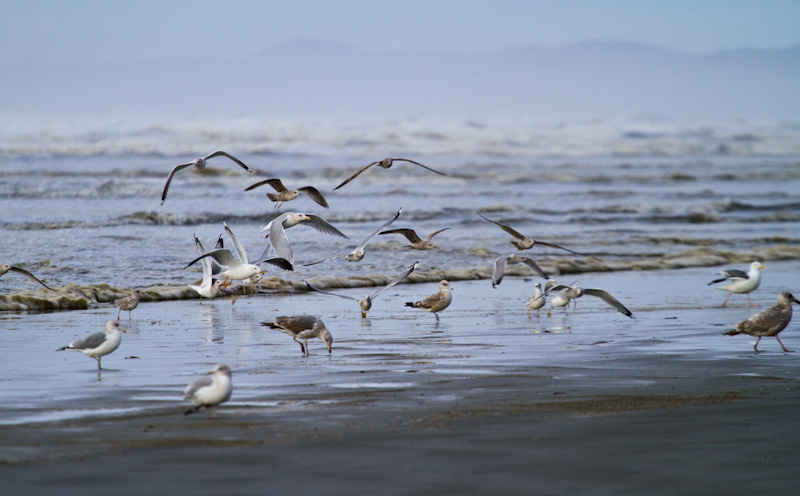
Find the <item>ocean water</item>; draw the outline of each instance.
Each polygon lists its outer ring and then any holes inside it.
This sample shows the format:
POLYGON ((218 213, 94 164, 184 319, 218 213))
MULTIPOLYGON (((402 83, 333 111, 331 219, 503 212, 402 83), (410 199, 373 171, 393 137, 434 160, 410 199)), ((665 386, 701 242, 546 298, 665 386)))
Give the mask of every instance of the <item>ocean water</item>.
MULTIPOLYGON (((149 287, 147 299, 167 298, 164 287, 182 288, 200 278, 201 264, 182 270, 196 256, 193 233, 211 248, 227 222, 253 258, 267 246, 259 232, 273 217, 288 210, 321 215, 352 239, 345 240, 299 226, 287 231, 295 254, 295 272, 265 266, 267 288, 300 288, 304 278, 328 288, 380 284, 414 261, 421 262, 412 282, 486 278, 497 256, 515 251, 509 235, 478 217, 477 212, 526 234, 588 255, 580 256, 540 246, 526 252, 552 275, 611 270, 642 270, 728 264, 745 267, 753 258, 763 261, 800 258, 800 122, 673 123, 655 120, 593 120, 561 122, 503 119, 472 120, 416 119, 389 121, 300 119, 292 121, 244 119, 181 121, 90 120, 32 121, 3 116, 0 130, 0 230, 4 239, 0 261, 28 269, 51 286, 93 288, 106 283, 114 292, 149 287), (340 259, 305 268, 301 264, 348 251, 402 207, 404 212, 391 228, 413 228, 421 235, 449 227, 434 239, 439 248, 426 252, 410 250, 401 235, 378 236, 367 248, 367 257, 355 264, 340 259), (313 185, 322 191, 331 207, 327 211, 303 196, 276 209, 265 197, 268 185, 245 193, 246 186, 269 177, 280 177, 289 188, 313 185), (254 172, 248 173, 223 157, 212 159, 204 172, 186 169, 176 175, 163 206, 159 197, 171 167, 221 148, 243 160, 254 172), (335 193, 332 188, 362 166, 387 156, 409 158, 448 174, 442 177, 412 164, 398 162, 389 170, 373 167, 335 193)), ((0 309, 17 309, 7 298, 38 287, 16 273, 0 278, 0 309)), ((24 303, 34 310, 53 296, 39 290, 24 303)), ((509 275, 531 275, 525 267, 510 266, 509 275)))

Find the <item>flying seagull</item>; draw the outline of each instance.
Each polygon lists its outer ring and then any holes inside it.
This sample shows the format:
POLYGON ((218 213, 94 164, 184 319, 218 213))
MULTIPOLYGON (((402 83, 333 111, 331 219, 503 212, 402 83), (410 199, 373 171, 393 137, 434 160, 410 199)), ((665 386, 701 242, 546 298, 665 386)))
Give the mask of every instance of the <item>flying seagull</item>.
POLYGON ((359 170, 333 189, 338 189, 350 182, 367 169, 374 165, 378 165, 386 170, 392 166, 394 161, 402 161, 411 163, 422 167, 435 173, 442 175, 447 175, 443 173, 435 170, 420 163, 408 159, 400 158, 384 158, 384 159, 377 161, 371 163, 359 170))
POLYGON ((244 191, 248 191, 267 184, 276 190, 278 194, 268 193, 265 195, 272 201, 276 203, 275 208, 279 208, 283 202, 290 201, 298 197, 303 192, 313 201, 327 209, 329 207, 325 199, 318 189, 311 186, 307 186, 291 190, 286 188, 280 179, 276 178, 271 178, 256 183, 247 187, 244 191))
POLYGON ((409 266, 400 274, 394 279, 386 285, 371 295, 366 295, 363 299, 359 300, 356 298, 346 295, 325 291, 315 287, 306 281, 303 281, 306 285, 308 289, 319 293, 338 297, 355 301, 357 302, 361 311, 362 318, 366 318, 366 312, 370 310, 374 299, 382 293, 400 282, 413 272, 418 267, 418 262, 416 262, 409 266))
POLYGON ((380 235, 393 234, 400 234, 406 237, 410 243, 409 247, 413 249, 422 250, 428 250, 438 247, 431 242, 433 237, 442 232, 450 228, 442 228, 427 235, 423 238, 420 238, 414 230, 410 229, 396 229, 384 231, 379 233, 380 235))
POLYGON ((229 286, 232 280, 238 280, 243 281, 257 274, 263 275, 264 273, 257 264, 264 262, 277 266, 285 270, 293 270, 291 263, 282 258, 273 257, 257 261, 253 264, 248 263, 244 264, 239 262, 228 249, 216 249, 198 257, 187 264, 184 268, 185 269, 200 260, 206 257, 211 257, 220 265, 228 267, 228 269, 218 274, 218 277, 225 277, 221 287, 229 286))
MULTIPOLYGON (((365 250, 366 245, 382 231, 396 220, 400 215, 403 209, 402 206, 395 215, 373 232, 358 245, 355 249, 348 253, 343 255, 345 259, 352 262, 356 262, 362 260, 365 255, 365 250)), ((322 263, 337 257, 341 254, 336 254, 322 260, 302 265, 308 266, 322 263)))
POLYGON ((253 173, 245 164, 235 157, 221 150, 217 150, 206 156, 195 158, 193 161, 177 165, 172 169, 168 177, 162 193, 161 204, 163 205, 167 195, 170 184, 175 174, 180 171, 193 165, 196 170, 203 170, 206 166, 209 159, 219 156, 223 156, 228 158, 249 172, 253 173))
POLYGON ((260 233, 267 231, 267 236, 269 243, 267 247, 261 255, 262 259, 266 258, 273 253, 278 257, 286 259, 291 263, 294 263, 293 253, 287 236, 285 230, 299 224, 310 227, 316 230, 324 233, 349 239, 349 238, 320 216, 294 212, 287 212, 273 219, 260 233))
POLYGON ((519 250, 524 250, 529 249, 538 244, 539 245, 560 249, 578 255, 585 255, 555 244, 546 242, 539 240, 534 240, 533 238, 525 236, 508 226, 499 223, 489 219, 478 213, 481 218, 496 225, 509 234, 510 234, 520 240, 518 241, 511 240, 511 243, 519 250))
POLYGON ((574 284, 570 286, 562 285, 556 285, 545 291, 540 298, 543 298, 552 292, 562 292, 559 296, 550 302, 556 307, 567 306, 569 302, 585 295, 597 297, 629 318, 635 318, 631 311, 609 293, 601 289, 593 288, 583 288, 574 284))
POLYGON ((38 283, 47 289, 52 291, 56 291, 51 288, 44 283, 29 272, 23 269, 5 264, 0 264, 0 278, 9 271, 14 272, 21 274, 38 283))

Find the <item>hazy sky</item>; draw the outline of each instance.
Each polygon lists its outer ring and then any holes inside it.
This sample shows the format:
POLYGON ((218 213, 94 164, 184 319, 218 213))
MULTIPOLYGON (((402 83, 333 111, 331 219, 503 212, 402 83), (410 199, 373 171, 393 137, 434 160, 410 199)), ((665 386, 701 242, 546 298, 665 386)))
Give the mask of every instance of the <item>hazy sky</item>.
POLYGON ((0 3, 0 62, 29 60, 69 62, 116 59, 139 60, 174 57, 242 59, 262 49, 289 40, 307 38, 341 41, 362 49, 381 52, 408 49, 427 49, 466 53, 479 53, 529 45, 555 47, 590 40, 618 40, 642 42, 684 51, 707 52, 738 47, 771 48, 800 44, 800 0, 367 0, 139 0, 132 2, 101 0, 5 0, 0 3))

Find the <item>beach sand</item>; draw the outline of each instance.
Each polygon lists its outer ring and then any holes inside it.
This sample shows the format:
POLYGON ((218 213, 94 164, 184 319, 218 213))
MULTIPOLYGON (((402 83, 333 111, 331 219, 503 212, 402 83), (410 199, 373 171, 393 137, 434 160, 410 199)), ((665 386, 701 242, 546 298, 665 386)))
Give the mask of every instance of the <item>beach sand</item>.
MULTIPOLYGON (((561 309, 529 320, 524 305, 534 283, 510 276, 495 291, 487 280, 454 283, 454 304, 442 313, 439 326, 432 315, 402 305, 434 291, 434 284, 401 284, 380 297, 364 322, 354 303, 318 295, 273 295, 208 302, 184 301, 143 304, 121 325, 129 330, 119 350, 102 361, 106 369, 99 375, 92 359, 50 351, 116 311, 108 308, 56 313, 3 315, 10 339, 2 343, 6 361, 0 415, 0 494, 86 494, 265 493, 354 494, 703 494, 794 493, 799 489, 800 435, 795 426, 800 404, 799 355, 782 352, 774 339, 762 339, 759 354, 751 349, 756 338, 721 335, 742 319, 773 304, 779 291, 792 289, 800 262, 769 263, 762 287, 752 295, 756 310, 735 294, 728 309, 718 308, 725 294, 705 285, 713 278, 713 268, 584 275, 561 280, 606 289, 633 310, 636 320, 628 319, 602 303, 584 296, 566 317, 561 309), (221 361, 233 367, 234 394, 214 418, 207 412, 183 416, 182 387, 221 361), (310 342, 312 355, 306 360, 289 337, 257 325, 279 314, 313 313, 322 317, 335 338, 331 356, 317 339, 310 342)), ((781 336, 788 349, 800 349, 800 335, 794 322, 781 336)), ((354 295, 371 291, 347 290, 354 295)))

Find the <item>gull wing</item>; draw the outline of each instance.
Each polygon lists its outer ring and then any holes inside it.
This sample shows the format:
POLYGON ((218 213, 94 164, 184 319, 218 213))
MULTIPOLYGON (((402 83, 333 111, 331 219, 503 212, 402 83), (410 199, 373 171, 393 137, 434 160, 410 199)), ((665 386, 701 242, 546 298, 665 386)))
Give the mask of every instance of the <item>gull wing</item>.
POLYGON ((421 242, 422 240, 417 234, 414 230, 401 228, 402 229, 396 229, 384 231, 379 233, 381 235, 398 233, 406 237, 408 241, 412 243, 421 242))
MULTIPOLYGON (((203 271, 203 275, 201 283, 201 287, 205 287, 212 284, 212 269, 211 260, 209 257, 205 257, 202 259, 203 271)), ((206 253, 202 244, 195 234, 194 238, 197 250, 201 256, 206 253)))
POLYGON ((210 377, 203 377, 187 386, 184 392, 186 398, 190 398, 197 392, 201 389, 212 386, 213 384, 213 379, 210 377))
POLYGON ((515 263, 522 263, 535 271, 538 275, 547 280, 549 279, 549 277, 534 260, 528 257, 520 257, 519 255, 515 255, 516 258, 515 263))
POLYGON ((203 158, 206 160, 219 156, 223 156, 228 158, 236 163, 249 172, 252 172, 244 163, 237 158, 230 154, 221 150, 217 150, 203 158))
POLYGON ((253 189, 257 188, 266 184, 268 184, 279 192, 287 190, 283 185, 280 179, 270 178, 272 179, 267 179, 256 183, 251 185, 244 189, 244 191, 249 191, 253 189), (277 180, 277 186, 273 183, 277 180))
POLYGON ((401 273, 394 279, 385 286, 373 294, 370 298, 374 299, 381 294, 381 293, 394 286, 403 280, 414 271, 417 267, 419 262, 415 262, 415 263, 409 266, 401 273))
POLYGON ((327 209, 329 207, 323 195, 315 188, 311 186, 305 186, 307 187, 298 188, 297 192, 298 191, 305 193, 308 197, 318 204, 322 206, 327 209))
POLYGON ((272 265, 276 266, 284 270, 288 270, 293 271, 293 267, 292 263, 285 259, 280 257, 267 257, 255 261, 252 265, 259 265, 262 263, 268 263, 272 265))
POLYGON ((193 162, 181 164, 175 166, 171 171, 168 177, 162 193, 161 201, 162 206, 167 196, 168 189, 175 174, 180 171, 184 169, 193 165, 193 162))
POLYGON ((31 273, 26 270, 16 267, 12 266, 8 266, 7 270, 21 274, 34 281, 38 283, 47 289, 52 291, 56 291, 45 284, 31 273))
POLYGON ((534 244, 538 244, 543 246, 547 246, 553 248, 564 250, 577 255, 585 256, 585 254, 575 252, 562 246, 552 243, 542 241, 538 240, 534 240, 534 244))
POLYGON ((392 218, 387 221, 383 224, 366 238, 357 246, 356 250, 360 249, 363 250, 370 241, 376 236, 384 229, 394 222, 400 215, 403 209, 402 206, 392 218))
POLYGON ((623 314, 630 318, 634 318, 631 311, 615 298, 607 292, 601 289, 584 289, 584 294, 597 297, 601 299, 605 302, 613 307, 623 314))
POLYGON ((293 253, 283 226, 283 219, 281 219, 277 222, 273 221, 271 224, 269 238, 269 242, 277 257, 285 259, 291 263, 293 263, 293 253))
POLYGON ((446 230, 451 229, 449 228, 444 228, 433 232, 425 236, 424 240, 428 241, 430 242, 434 236, 446 230))
POLYGON ((523 241, 526 237, 512 228, 494 221, 489 219, 478 213, 479 216, 485 220, 494 224, 509 234, 523 241))
POLYGON ((231 252, 227 249, 218 249, 206 253, 195 259, 186 265, 184 268, 185 269, 200 260, 206 257, 212 257, 220 264, 228 267, 232 267, 240 265, 240 264, 233 256, 231 252))
POLYGON ((107 335, 103 332, 98 332, 100 333, 95 333, 88 336, 79 340, 75 341, 68 346, 68 348, 79 350, 85 350, 97 348, 105 342, 107 335))
POLYGON ((745 280, 749 279, 748 273, 740 270, 734 269, 726 270, 720 272, 724 277, 712 281, 707 285, 710 285, 728 280, 736 279, 741 280, 745 280))
POLYGON ((495 261, 494 266, 494 270, 492 276, 492 284, 493 288, 500 284, 504 276, 506 265, 507 260, 510 255, 505 255, 498 257, 495 261))
POLYGON ((243 246, 239 241, 232 231, 228 226, 224 220, 223 225, 225 230, 228 234, 239 256, 239 259, 241 263, 245 264, 249 263, 247 254, 243 246))
POLYGON ((299 222, 302 225, 306 225, 324 233, 341 237, 347 239, 351 239, 344 234, 320 216, 312 214, 306 214, 310 219, 299 222))
POLYGON ((322 290, 311 285, 311 284, 304 280, 303 281, 308 289, 319 293, 351 300, 358 302, 361 301, 356 298, 346 295, 339 294, 322 290))
POLYGON ((363 172, 372 166, 380 163, 382 161, 376 161, 369 164, 356 172, 333 189, 336 190, 340 188, 348 183, 354 179, 363 172))
POLYGON ((447 174, 440 172, 422 164, 409 159, 401 158, 393 158, 392 161, 403 161, 411 163, 422 167, 432 172, 442 175, 447 175, 447 174))

